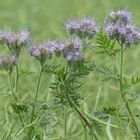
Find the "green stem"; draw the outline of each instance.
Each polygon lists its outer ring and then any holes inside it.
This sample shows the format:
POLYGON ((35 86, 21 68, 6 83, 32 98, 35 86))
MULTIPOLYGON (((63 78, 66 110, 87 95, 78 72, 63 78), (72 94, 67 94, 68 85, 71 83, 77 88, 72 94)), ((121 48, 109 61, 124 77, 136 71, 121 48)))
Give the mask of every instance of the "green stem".
POLYGON ((36 92, 35 90, 35 95, 34 104, 31 116, 31 124, 33 122, 34 116, 36 105, 35 104, 37 101, 39 90, 41 78, 43 71, 43 66, 40 71, 37 83, 36 92))
POLYGON ((12 83, 12 79, 11 74, 8 73, 8 78, 10 89, 12 93, 14 100, 17 101, 17 98, 14 92, 12 83))
POLYGON ((15 93, 17 93, 18 87, 19 75, 18 77, 19 74, 18 65, 16 65, 16 69, 15 82, 15 93))
POLYGON ((64 107, 64 139, 66 139, 67 135, 67 111, 65 105, 64 107))
MULTIPOLYGON (((35 94, 34 103, 31 115, 31 124, 33 122, 35 113, 36 104, 38 96, 40 84, 41 79, 43 71, 43 67, 42 65, 40 72, 39 71, 39 76, 37 82, 36 91, 35 89, 35 94)), ((32 135, 33 127, 30 127, 28 135, 30 140, 31 138, 32 140, 32 135)))
POLYGON ((67 92, 65 93, 68 101, 71 107, 75 109, 75 110, 85 123, 88 127, 90 130, 92 126, 91 125, 89 121, 79 109, 72 100, 67 92))
MULTIPOLYGON (((16 103, 18 100, 15 94, 17 92, 18 78, 18 66, 16 66, 17 70, 16 68, 16 79, 17 79, 15 83, 15 93, 14 90, 12 82, 12 78, 10 73, 8 73, 8 78, 9 84, 13 97, 16 103)), ((19 117, 22 125, 24 128, 24 125, 21 113, 19 113, 19 117)))
POLYGON ((130 115, 133 122, 135 128, 138 136, 140 140, 140 133, 137 125, 135 119, 133 115, 133 113, 132 113, 127 100, 126 101, 125 96, 123 90, 123 54, 124 56, 123 43, 121 46, 121 57, 120 72, 120 91, 122 99, 125 104, 125 106, 129 114, 130 115))
POLYGON ((81 123, 83 127, 84 131, 85 140, 88 140, 88 135, 87 130, 85 124, 84 124, 82 119, 81 118, 81 123))

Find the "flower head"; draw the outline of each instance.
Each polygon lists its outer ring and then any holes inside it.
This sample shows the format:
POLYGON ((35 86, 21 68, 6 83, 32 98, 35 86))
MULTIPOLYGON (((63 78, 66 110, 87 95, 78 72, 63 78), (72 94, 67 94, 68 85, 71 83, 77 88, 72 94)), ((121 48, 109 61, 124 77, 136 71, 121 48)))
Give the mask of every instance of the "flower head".
POLYGON ((55 54, 63 52, 64 47, 65 49, 65 44, 62 42, 58 40, 53 40, 51 41, 44 42, 42 43, 37 45, 33 45, 29 47, 29 51, 31 55, 32 56, 33 56, 42 63, 43 63, 47 60, 46 59, 50 58, 53 54, 55 54))
POLYGON ((49 52, 57 54, 60 54, 65 47, 65 44, 62 42, 56 39, 57 40, 54 40, 46 42, 46 47, 47 47, 49 52))
POLYGON ((42 63, 43 63, 47 60, 46 59, 50 57, 51 53, 52 52, 49 52, 47 47, 46 44, 47 43, 41 43, 43 44, 33 45, 29 47, 29 51, 31 55, 32 56, 33 56, 42 63))
POLYGON ((21 30, 17 32, 14 32, 10 30, 2 30, 4 31, 0 31, 0 41, 2 44, 6 44, 11 52, 18 57, 20 53, 22 47, 25 46, 26 46, 26 45, 30 39, 30 33, 26 30, 21 30))
POLYGON ((65 24, 65 28, 68 32, 72 34, 76 34, 77 36, 81 37, 85 36, 83 37, 88 37, 90 38, 94 36, 98 30, 98 28, 95 21, 91 18, 89 17, 83 17, 85 18, 81 18, 74 20, 72 20, 68 22, 65 24))
POLYGON ((84 58, 83 57, 82 51, 83 53, 82 46, 82 41, 78 38, 71 38, 70 40, 65 43, 64 54, 64 55, 68 61, 78 61, 84 58))
POLYGON ((0 57, 0 68, 4 69, 5 70, 9 73, 12 73, 14 65, 15 66, 17 62, 17 57, 13 55, 12 56, 2 57, 0 57))
POLYGON ((29 32, 26 30, 20 30, 20 31, 16 33, 17 43, 19 45, 23 45, 27 43, 30 39, 30 32, 29 32))
POLYGON ((132 18, 132 16, 131 12, 130 12, 126 10, 119 10, 115 12, 114 11, 110 12, 106 18, 106 21, 104 22, 110 23, 108 22, 115 23, 126 24, 131 22, 132 18))
POLYGON ((110 38, 111 39, 115 39, 122 44, 128 47, 129 47, 133 44, 137 44, 140 43, 140 30, 133 24, 132 24, 131 20, 131 16, 130 12, 124 10, 120 11, 120 10, 116 12, 112 12, 106 17, 110 18, 110 20, 106 20, 105 29, 108 34, 110 38))

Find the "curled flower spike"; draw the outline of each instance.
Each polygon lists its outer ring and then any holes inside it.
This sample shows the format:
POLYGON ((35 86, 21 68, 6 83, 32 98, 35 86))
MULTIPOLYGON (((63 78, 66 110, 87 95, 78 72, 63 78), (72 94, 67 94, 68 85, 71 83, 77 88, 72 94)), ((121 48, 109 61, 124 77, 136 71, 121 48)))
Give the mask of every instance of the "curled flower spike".
POLYGON ((81 38, 82 37, 86 37, 91 38, 97 33, 98 29, 98 28, 95 21, 91 18, 89 17, 83 17, 85 18, 81 18, 74 20, 72 20, 70 21, 65 24, 65 29, 71 34, 75 34, 81 38))
POLYGON ((83 56, 82 51, 83 53, 82 46, 82 41, 78 38, 71 38, 70 40, 65 43, 64 54, 64 55, 68 61, 79 61, 83 59, 83 56))
POLYGON ((116 12, 112 12, 107 16, 109 19, 109 16, 111 20, 106 20, 105 30, 108 34, 110 38, 111 39, 115 39, 119 42, 127 47, 129 47, 133 44, 137 44, 140 43, 140 29, 139 29, 133 24, 132 23, 130 20, 131 20, 131 16, 130 16, 131 14, 127 11, 123 11, 125 10, 121 11, 120 10, 116 12))
POLYGON ((52 53, 51 50, 49 53, 46 43, 44 43, 37 45, 33 45, 29 47, 29 51, 31 55, 32 56, 36 58, 36 59, 40 61, 41 64, 44 64, 47 58, 51 58, 50 57, 52 53))
POLYGON ((133 44, 137 44, 140 43, 140 30, 135 27, 134 25, 130 24, 123 26, 124 25, 114 24, 110 24, 106 26, 106 31, 111 39, 116 39, 121 41, 121 43, 129 47, 133 44))
POLYGON ((14 65, 15 66, 17 62, 17 57, 13 55, 14 56, 0 57, 0 68, 4 69, 5 70, 10 74, 12 73, 14 65))
POLYGON ((13 54, 17 56, 18 57, 20 53, 22 47, 27 45, 27 44, 30 39, 30 33, 26 30, 21 30, 17 32, 13 32, 10 30, 2 30, 4 31, 0 31, 0 41, 2 44, 6 44, 11 52, 13 54))
POLYGON ((105 20, 105 22, 110 23, 108 22, 115 23, 126 24, 131 22, 132 18, 132 16, 131 12, 130 12, 126 10, 119 10, 115 12, 113 11, 109 13, 105 20))
POLYGON ((46 59, 52 58, 51 57, 54 53, 57 54, 62 52, 65 46, 65 44, 58 40, 51 40, 53 41, 48 41, 38 45, 31 45, 33 46, 29 47, 29 51, 31 55, 32 56, 33 56, 42 63, 43 63, 47 60, 46 59))
POLYGON ((47 46, 49 52, 54 53, 57 55, 62 53, 62 51, 65 47, 65 44, 62 42, 56 39, 57 40, 54 40, 46 42, 46 46, 47 46))

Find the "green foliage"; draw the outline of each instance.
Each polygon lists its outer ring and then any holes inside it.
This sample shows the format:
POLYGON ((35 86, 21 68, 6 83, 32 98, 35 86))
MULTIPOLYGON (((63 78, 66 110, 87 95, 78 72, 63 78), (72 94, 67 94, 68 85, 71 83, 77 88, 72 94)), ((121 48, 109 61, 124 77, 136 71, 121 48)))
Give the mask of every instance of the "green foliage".
POLYGON ((104 109, 93 112, 93 115, 99 119, 108 119, 109 116, 116 116, 120 113, 119 112, 120 107, 118 106, 110 106, 108 107, 104 107, 102 108, 104 109))
POLYGON ((114 65, 114 68, 112 69, 106 66, 102 66, 100 67, 95 64, 94 65, 95 72, 96 71, 99 73, 103 74, 105 78, 104 77, 103 81, 107 81, 111 80, 117 82, 119 81, 119 75, 116 67, 114 65))
POLYGON ((96 43, 97 43, 96 48, 96 53, 100 54, 104 54, 110 56, 114 56, 119 52, 119 48, 116 48, 116 41, 113 40, 113 41, 109 39, 109 38, 105 32, 104 33, 102 29, 98 34, 97 32, 96 43))
POLYGON ((26 104, 12 103, 11 104, 12 108, 16 114, 19 114, 23 112, 25 113, 26 112, 27 114, 28 110, 28 106, 26 104))
POLYGON ((81 60, 81 61, 69 63, 69 67, 71 67, 72 72, 73 70, 72 76, 75 76, 79 78, 83 78, 82 77, 87 75, 91 73, 89 72, 92 72, 93 71, 95 66, 94 67, 94 63, 89 62, 85 60, 81 60))
MULTIPOLYGON (((132 9, 135 14, 136 14, 135 18, 139 23, 139 9, 140 1, 135 2, 126 0, 122 1, 115 1, 109 0, 105 1, 91 0, 70 0, 72 1, 64 0, 59 1, 53 0, 42 0, 41 2, 36 0, 24 0, 21 5, 21 1, 17 0, 7 1, 9 0, 1 0, 0 8, 1 12, 0 16, 1 20, 0 24, 1 28, 6 27, 10 27, 16 29, 26 27, 33 31, 32 33, 37 41, 44 39, 49 36, 51 38, 56 38, 57 35, 60 39, 65 38, 65 34, 59 28, 68 18, 86 15, 90 15, 96 17, 97 21, 103 21, 104 15, 105 13, 114 7, 116 9, 121 5, 125 5, 128 9, 132 9), (100 4, 100 8, 91 8, 94 7, 98 7, 100 4)), ((36 102, 36 117, 42 118, 41 117, 43 113, 44 115, 40 122, 38 118, 33 124, 33 126, 36 130, 36 139, 46 140, 47 139, 66 139, 62 137, 63 126, 59 123, 54 124, 57 121, 52 119, 60 116, 51 113, 54 111, 59 112, 62 116, 62 112, 58 110, 56 104, 50 104, 51 101, 46 101, 46 97, 49 91, 46 87, 48 83, 48 77, 43 76, 42 81, 43 81, 40 89, 41 91, 39 97, 40 102, 36 102), (51 133, 52 129, 51 124, 55 127, 55 131, 51 133), (42 126, 39 130, 37 129, 42 126)), ((12 96, 8 97, 9 88, 7 84, 7 78, 5 73, 1 72, 0 75, 0 86, 0 122, 7 121, 1 126, 0 133, 0 140, 25 140, 29 139, 24 135, 28 128, 22 129, 18 118, 12 119, 11 118, 13 114, 12 113, 8 113, 10 109, 7 104, 12 101, 11 97, 12 96), (16 132, 19 133, 19 136, 12 137, 16 132)), ((20 81, 19 92, 22 101, 29 100, 33 100, 34 94, 30 91, 34 91, 36 80, 36 76, 32 76, 30 71, 21 69, 19 73, 19 77, 22 78, 29 76, 31 77, 24 83, 24 79, 20 81), (25 87, 24 92, 20 92, 20 88, 23 90, 22 84, 25 87)), ((98 85, 97 82, 101 77, 103 80, 103 76, 95 78, 88 77, 86 82, 88 86, 83 88, 82 91, 79 87, 79 92, 83 92, 84 96, 88 96, 89 92, 92 92, 89 101, 86 105, 85 110, 88 111, 88 107, 90 108, 94 108, 94 102, 96 101, 97 89, 98 87, 102 88, 102 85, 98 85), (93 88, 93 84, 95 88, 93 88)), ((128 66, 124 71, 130 74, 139 71, 139 63, 134 59, 138 60, 138 53, 140 49, 139 47, 135 48, 136 47, 128 49, 131 51, 127 51, 125 55, 125 61, 124 66, 128 66)), ((114 43, 116 41, 113 41, 107 45, 107 41, 102 41, 101 38, 106 38, 106 35, 99 36, 99 42, 96 47, 97 53, 112 56, 116 55, 119 50, 114 43)), ((115 136, 114 139, 122 140, 135 139, 140 139, 135 135, 137 135, 134 128, 134 125, 129 122, 124 126, 130 125, 131 129, 127 130, 122 128, 115 130, 113 128, 112 134, 115 136)), ((104 91, 99 98, 98 107, 103 106, 106 104, 113 104, 116 102, 122 102, 116 98, 117 94, 110 94, 108 97, 108 93, 111 93, 110 89, 104 86, 104 91)), ((108 80, 118 81, 119 79, 118 72, 114 72, 113 66, 113 62, 111 67, 104 68, 103 66, 96 68, 97 72, 101 73, 105 76, 104 80, 108 80)), ((67 138, 67 140, 81 140, 84 134, 79 123, 76 118, 74 122, 72 118, 76 116, 72 114, 67 127, 69 128, 70 123, 72 129, 76 129, 76 131, 79 137, 75 137, 67 138)), ((97 117, 103 119, 107 119, 109 115, 115 115, 115 106, 111 106, 103 108, 100 113, 96 113, 97 117)), ((135 76, 131 80, 123 77, 123 86, 126 90, 130 92, 129 84, 135 85, 139 85, 139 77, 137 78, 135 76)), ((95 120, 93 123, 95 127, 92 129, 95 129, 97 133, 100 132, 100 139, 109 140, 107 136, 106 131, 101 131, 101 124, 95 120)), ((22 59, 20 67, 31 68, 31 69, 35 68, 35 71, 37 71, 34 63, 29 64, 27 57, 28 53, 23 53, 22 59)), ((93 70, 94 65, 84 65, 78 70, 77 74, 82 76, 89 74, 90 70, 88 72, 87 68, 93 70)), ((18 113, 20 112, 25 113, 27 104, 23 102, 23 104, 14 104, 12 110, 13 111, 18 113)), ((56 60, 53 61, 54 66, 50 65, 45 69, 46 73, 54 75, 53 81, 59 68, 58 66, 56 69, 55 64, 56 60)), ((29 120, 30 116, 30 109, 27 115, 27 113, 23 115, 23 119, 27 119, 25 125, 31 125, 29 120)), ((138 103, 140 90, 137 88, 135 92, 133 88, 132 91, 135 95, 138 103)), ((138 112, 139 104, 135 104, 131 103, 134 108, 134 114, 138 112)), ((70 133, 69 129, 67 129, 68 133, 67 137, 72 136, 73 133, 70 133)), ((102 63, 102 59, 98 59, 98 64, 102 63)), ((118 124, 118 120, 113 120, 113 123, 118 124)), ((92 59, 96 57, 97 56, 93 55, 89 57, 92 59)), ((52 87, 52 91, 56 90, 57 83, 54 89, 52 87)), ((137 123, 139 127, 139 119, 136 119, 137 123)), ((31 103, 28 109, 31 108, 33 103, 31 103)), ((108 63, 105 58, 104 62, 108 63)), ((128 120, 131 118, 127 118, 124 120, 128 120)), ((79 85, 82 85, 81 80, 79 85)), ((110 84, 108 81, 105 84, 110 84)), ((124 108, 124 103, 121 107, 124 108)), ((125 112, 122 108, 122 112, 125 113, 125 112)), ((0 53, 3 55, 3 52, 0 53)), ((61 59, 59 62, 61 63, 61 59)), ((14 80, 13 83, 14 86, 14 80)))
POLYGON ((36 73, 28 70, 23 70, 22 68, 19 72, 18 77, 19 75, 19 78, 27 77, 28 76, 34 73, 36 73))
POLYGON ((131 84, 134 84, 132 85, 140 83, 140 77, 138 76, 132 76, 131 80, 131 84))
POLYGON ((63 67, 62 68, 58 68, 55 72, 53 81, 50 85, 51 90, 52 89, 51 93, 54 94, 55 98, 56 99, 54 99, 56 103, 62 105, 66 105, 67 103, 66 95, 65 95, 66 93, 64 92, 68 92, 68 93, 72 99, 75 103, 75 104, 79 105, 79 99, 83 99, 82 98, 78 93, 77 95, 76 90, 80 88, 81 87, 81 83, 76 77, 76 73, 72 73, 67 69, 69 68, 63 67))
POLYGON ((103 110, 104 113, 107 114, 114 116, 115 116, 119 113, 117 113, 119 109, 119 107, 117 106, 111 106, 107 107, 104 107, 103 110))
POLYGON ((101 135, 103 132, 103 128, 102 124, 98 122, 95 120, 92 121, 93 130, 96 131, 97 134, 101 135))

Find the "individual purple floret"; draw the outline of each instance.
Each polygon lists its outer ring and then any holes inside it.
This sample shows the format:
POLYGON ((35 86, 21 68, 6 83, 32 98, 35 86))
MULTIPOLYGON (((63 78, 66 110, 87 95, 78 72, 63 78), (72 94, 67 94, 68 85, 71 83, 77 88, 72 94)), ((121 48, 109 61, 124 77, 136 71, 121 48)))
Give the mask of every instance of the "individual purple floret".
POLYGON ((0 41, 2 44, 6 44, 11 52, 17 56, 18 57, 20 53, 22 47, 27 45, 27 44, 30 39, 30 32, 29 32, 26 30, 21 30, 17 32, 14 32, 10 30, 2 30, 4 31, 0 31, 0 41))
POLYGON ((8 72, 9 74, 12 73, 14 65, 15 66, 17 62, 17 57, 13 55, 12 56, 2 57, 0 57, 0 68, 2 68, 8 72))
POLYGON ((112 12, 106 17, 110 17, 114 20, 110 20, 108 21, 106 20, 105 30, 108 34, 110 38, 111 39, 115 39, 120 43, 125 46, 129 47, 133 44, 137 44, 140 43, 140 30, 133 24, 132 23, 130 20, 131 20, 131 16, 130 16, 131 14, 127 11, 123 10, 123 11, 118 10, 120 11, 114 12, 112 12), (115 17, 114 19, 112 18, 115 17))
POLYGON ((78 38, 74 38, 70 39, 70 40, 66 42, 64 50, 64 55, 68 61, 78 61, 83 59, 83 56, 82 51, 83 53, 82 46, 82 41, 78 38))
POLYGON ((96 22, 91 18, 89 17, 83 17, 85 18, 81 18, 73 20, 70 21, 65 24, 65 29, 71 34, 75 34, 81 38, 82 37, 87 37, 91 38, 92 37, 97 33, 98 29, 96 22))
POLYGON ((114 11, 110 12, 108 16, 106 17, 106 21, 104 22, 110 23, 108 22, 115 23, 126 24, 131 22, 132 18, 132 13, 126 10, 119 10, 115 12, 114 11))

